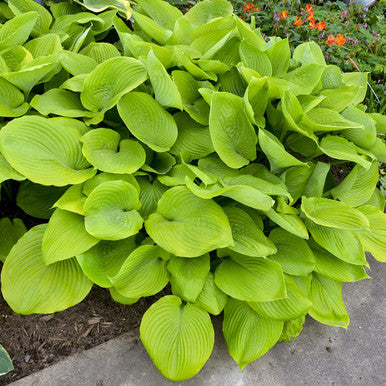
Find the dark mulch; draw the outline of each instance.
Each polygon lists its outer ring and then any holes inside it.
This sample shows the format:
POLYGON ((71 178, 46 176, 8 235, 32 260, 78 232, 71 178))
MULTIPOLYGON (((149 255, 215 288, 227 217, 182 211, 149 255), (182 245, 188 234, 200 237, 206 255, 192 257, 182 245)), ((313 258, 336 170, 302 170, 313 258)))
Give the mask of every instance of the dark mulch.
POLYGON ((69 309, 55 314, 45 315, 33 315, 25 316, 15 314, 0 295, 0 341, 12 357, 15 370, 5 375, 0 377, 0 385, 6 385, 18 379, 51 365, 67 356, 95 346, 118 336, 139 326, 143 314, 154 301, 161 296, 140 299, 136 304, 128 306, 117 303, 112 300, 108 290, 95 286, 83 302, 69 309))

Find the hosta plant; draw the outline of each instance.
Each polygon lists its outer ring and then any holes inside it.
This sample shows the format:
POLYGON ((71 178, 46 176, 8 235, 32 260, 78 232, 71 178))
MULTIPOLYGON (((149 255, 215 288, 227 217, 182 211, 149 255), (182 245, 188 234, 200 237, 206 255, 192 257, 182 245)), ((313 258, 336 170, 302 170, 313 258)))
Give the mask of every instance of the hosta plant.
POLYGON ((168 378, 176 381, 193 377, 209 358, 215 341, 210 315, 224 314, 223 331, 229 352, 241 368, 266 353, 278 340, 290 340, 299 334, 307 314, 322 323, 347 328, 349 320, 342 297, 342 283, 367 279, 365 250, 382 262, 386 259, 386 226, 383 195, 378 188, 379 163, 386 160, 385 116, 366 113, 363 101, 366 91, 367 73, 342 73, 337 66, 327 65, 317 43, 308 42, 291 49, 286 39, 263 39, 258 29, 233 15, 231 5, 224 0, 202 1, 184 14, 162 0, 138 0, 132 10, 125 1, 47 2, 47 8, 28 0, 11 0, 1 5, 2 25, 0 31, 0 151, 0 176, 6 193, 18 190, 14 202, 26 215, 39 219, 27 232, 20 219, 1 219, 3 269, 1 276, 2 295, 15 312, 22 314, 59 312, 82 301, 94 284, 108 289, 115 300, 128 305, 145 296, 151 296, 169 287, 169 294, 158 299, 144 315, 140 328, 141 340, 158 369, 168 378), (343 180, 336 183, 332 169, 349 170, 343 180))

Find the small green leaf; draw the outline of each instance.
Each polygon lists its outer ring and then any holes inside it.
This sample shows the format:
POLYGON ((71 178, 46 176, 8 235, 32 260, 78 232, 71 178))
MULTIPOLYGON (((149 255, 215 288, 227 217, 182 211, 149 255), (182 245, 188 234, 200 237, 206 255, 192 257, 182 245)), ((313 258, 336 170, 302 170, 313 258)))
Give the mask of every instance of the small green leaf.
POLYGON ((347 328, 350 321, 342 297, 342 283, 334 280, 329 279, 317 273, 313 273, 313 278, 311 282, 310 297, 312 305, 309 311, 309 315, 319 322, 330 325, 347 328))
POLYGON ((136 188, 131 184, 121 180, 111 181, 100 183, 90 194, 84 203, 85 223, 85 227, 88 233, 97 238, 107 240, 118 240, 126 238, 138 233, 143 225, 143 220, 137 210, 140 208, 139 194, 136 188))
POLYGON ((138 170, 145 162, 146 154, 142 146, 136 141, 129 139, 120 140, 120 135, 115 130, 100 128, 88 131, 81 139, 83 145, 82 152, 85 157, 93 166, 102 171, 110 173, 125 174, 131 174, 138 170))
POLYGON ((12 220, 6 217, 0 219, 0 261, 4 263, 7 256, 12 248, 23 234, 27 232, 27 229, 21 219, 15 218, 12 220))
POLYGON ((172 291, 172 293, 187 301, 194 303, 203 289, 206 279, 210 269, 210 262, 209 253, 202 256, 194 258, 186 258, 173 256, 168 262, 167 269, 171 275, 170 280, 172 291))
POLYGON ((134 136, 147 145, 153 150, 159 152, 169 151, 175 142, 178 134, 177 126, 172 116, 165 110, 148 94, 140 92, 131 92, 121 99, 118 104, 118 111, 122 119, 129 130, 134 136))
POLYGON ((135 241, 135 236, 126 239, 115 241, 101 241, 93 247, 86 251, 76 256, 78 262, 86 276, 98 286, 108 288, 113 286, 110 277, 117 275, 122 265, 132 251, 136 248, 135 241))
POLYGON ((0 376, 5 374, 13 370, 14 370, 14 368, 12 362, 12 361, 9 355, 2 345, 0 345, 0 376))
POLYGON ((273 242, 277 249, 277 252, 269 257, 269 259, 280 264, 284 272, 291 275, 307 275, 313 271, 315 266, 315 259, 313 254, 306 241, 280 228, 275 228, 269 235, 270 240, 273 242))
POLYGON ((234 299, 229 299, 225 306, 224 313, 223 332, 229 353, 238 364, 241 369, 266 353, 269 349, 273 347, 280 337, 283 329, 283 321, 267 319, 261 316, 249 306, 246 302, 242 302, 234 299))
POLYGON ((131 252, 124 262, 115 276, 109 278, 117 291, 126 297, 135 298, 154 295, 163 289, 169 281, 169 277, 166 267, 166 259, 170 256, 158 246, 150 245, 143 245, 131 252))
POLYGON ((210 313, 214 315, 219 315, 223 310, 228 298, 228 296, 216 286, 213 273, 209 272, 206 278, 204 286, 202 290, 196 299, 195 303, 203 309, 210 313))
POLYGON ((239 254, 235 252, 229 252, 230 257, 222 261, 215 271, 215 283, 223 292, 236 299, 247 301, 271 301, 285 297, 286 294, 283 273, 280 264, 259 257, 251 257, 239 254))
POLYGON ((71 258, 89 249, 99 242, 97 239, 88 234, 85 228, 83 217, 78 214, 59 209, 56 209, 51 217, 43 238, 42 253, 42 258, 45 264, 50 264, 71 258))

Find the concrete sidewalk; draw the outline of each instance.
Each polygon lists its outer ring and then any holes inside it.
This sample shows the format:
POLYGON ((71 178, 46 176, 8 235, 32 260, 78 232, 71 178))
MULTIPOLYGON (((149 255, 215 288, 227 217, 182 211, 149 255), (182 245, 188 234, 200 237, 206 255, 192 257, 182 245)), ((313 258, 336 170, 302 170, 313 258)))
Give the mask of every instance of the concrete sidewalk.
POLYGON ((303 331, 294 343, 279 343, 264 356, 240 371, 228 353, 222 336, 220 323, 216 323, 216 344, 211 358, 195 378, 181 383, 168 382, 157 370, 148 356, 139 339, 138 329, 80 354, 68 358, 46 369, 13 383, 13 386, 24 386, 41 385, 58 386, 68 385, 72 386, 95 385, 109 386, 126 385, 156 386, 161 385, 293 385, 386 385, 385 336, 386 297, 384 287, 386 264, 382 264, 370 258, 372 280, 366 280, 344 286, 344 296, 348 312, 352 320, 348 330, 322 325, 309 318, 303 331))

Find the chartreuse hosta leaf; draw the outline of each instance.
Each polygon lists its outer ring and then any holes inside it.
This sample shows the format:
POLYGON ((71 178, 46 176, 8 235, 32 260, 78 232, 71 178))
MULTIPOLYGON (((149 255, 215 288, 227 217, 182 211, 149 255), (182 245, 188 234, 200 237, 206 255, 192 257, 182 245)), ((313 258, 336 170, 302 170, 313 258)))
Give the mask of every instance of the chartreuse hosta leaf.
POLYGON ((301 219, 298 215, 292 214, 281 213, 277 212, 271 208, 270 210, 265 213, 270 219, 272 221, 288 232, 303 239, 309 239, 309 236, 307 228, 301 219))
POLYGON ((38 16, 36 23, 34 27, 34 30, 39 33, 47 33, 52 21, 52 17, 49 11, 41 5, 36 2, 32 0, 9 0, 8 5, 13 13, 16 15, 22 15, 29 12, 37 12, 38 16))
POLYGON ((212 141, 210 135, 209 128, 200 124, 192 119, 186 112, 180 112, 173 115, 173 117, 176 122, 178 129, 178 137, 170 151, 172 154, 179 155, 183 149, 189 152, 191 159, 200 159, 214 152, 212 141))
POLYGON ((233 168, 239 168, 246 165, 256 158, 256 149, 257 137, 253 127, 247 115, 244 102, 242 98, 232 94, 223 92, 219 92, 212 95, 209 122, 209 129, 212 140, 213 146, 221 159, 224 163, 233 168))
POLYGON ((268 319, 283 320, 289 320, 298 318, 307 313, 311 305, 311 301, 306 297, 303 294, 296 284, 293 278, 288 275, 284 275, 287 295, 285 298, 268 302, 249 302, 248 305, 260 315, 268 319))
POLYGON ((120 294, 114 287, 110 287, 109 289, 112 299, 117 302, 126 305, 131 305, 135 303, 140 299, 138 298, 134 298, 126 297, 120 294))
POLYGON ((141 322, 140 331, 141 340, 153 361, 155 365, 165 377, 174 381, 181 381, 192 377, 199 372, 210 356, 214 345, 214 330, 208 313, 196 305, 188 303, 184 305, 179 297, 170 295, 162 298, 155 303, 146 311, 141 322))
POLYGON ((38 13, 33 11, 31 12, 27 12, 16 16, 6 22, 0 29, 0 50, 3 50, 12 46, 20 45, 24 43, 28 38, 37 21, 38 17, 38 13))
POLYGON ((359 165, 356 165, 340 184, 330 191, 335 200, 337 198, 341 201, 353 207, 357 207, 366 203, 370 199, 373 194, 379 178, 377 162, 373 160, 373 162, 368 170, 359 165))
POLYGON ((130 174, 138 170, 145 162, 146 154, 142 146, 136 141, 128 139, 124 139, 120 142, 120 134, 113 130, 101 128, 97 128, 86 133, 81 139, 83 143, 82 151, 87 160, 95 167, 100 170, 105 172, 123 174, 130 174))
POLYGON ((99 184, 90 194, 86 200, 83 208, 85 215, 85 227, 88 233, 97 238, 107 240, 120 240, 131 236, 137 233, 142 228, 143 220, 137 210, 140 208, 139 194, 136 188, 130 183, 120 180, 110 181, 99 184))
POLYGON ((8 256, 1 272, 2 293, 4 298, 14 311, 21 314, 44 313, 52 313, 64 310, 82 301, 89 292, 93 283, 85 276, 75 258, 47 265, 43 262, 42 253, 42 241, 47 225, 43 224, 33 228, 21 237, 8 256), (14 271, 18 273, 15 277, 14 271))
POLYGON ((75 1, 93 12, 101 12, 106 10, 110 8, 116 9, 125 15, 128 20, 132 13, 132 11, 129 0, 79 0, 75 1))
POLYGON ((235 245, 228 248, 242 254, 250 256, 261 257, 274 254, 276 251, 276 247, 264 234, 257 226, 249 215, 244 211, 236 207, 225 207, 223 209, 229 220, 232 231, 232 235, 235 245))
POLYGON ((3 375, 13 370, 14 370, 14 368, 12 362, 12 361, 9 355, 2 345, 0 345, 0 375, 3 375))
POLYGON ((81 253, 86 251, 96 244, 97 244, 99 240, 87 233, 84 223, 84 218, 81 216, 75 213, 60 209, 56 209, 51 217, 43 238, 42 253, 43 260, 46 264, 50 264, 62 260, 68 259, 81 253))
POLYGON ((89 110, 95 113, 101 112, 102 113, 114 107, 121 97, 138 86, 146 80, 147 76, 145 66, 139 61, 133 58, 125 57, 116 57, 108 60, 98 65, 87 77, 84 83, 84 87, 80 97, 83 105, 89 110))
POLYGON ((61 186, 80 183, 94 176, 96 172, 82 155, 81 149, 80 134, 78 130, 70 124, 62 125, 52 120, 37 116, 25 116, 13 120, 3 127, 0 133, 0 145, 2 154, 14 169, 33 182, 45 185, 52 185, 61 186), (28 159, 28 164, 24 161, 28 159))
POLYGON ((92 112, 85 110, 80 101, 78 94, 67 90, 59 89, 52 89, 41 95, 36 95, 31 101, 31 106, 41 114, 46 115, 53 114, 68 117, 91 117, 94 115, 92 112))
POLYGON ((305 43, 301 44, 296 47, 293 53, 293 58, 299 62, 304 65, 311 63, 316 63, 320 65, 325 65, 325 59, 322 51, 317 43, 312 41, 305 43))
POLYGON ((264 318, 251 308, 247 303, 230 298, 225 306, 224 313, 223 332, 229 353, 238 364, 241 369, 266 353, 269 349, 273 347, 280 337, 283 329, 283 321, 264 318))
POLYGON ((186 301, 194 303, 203 289, 208 274, 210 269, 210 262, 209 253, 202 256, 194 258, 186 258, 173 256, 169 261, 167 267, 170 274, 170 281, 173 294, 177 295, 186 301))
POLYGON ((149 216, 145 223, 146 231, 152 239, 164 249, 178 256, 189 257, 197 257, 217 248, 226 247, 233 245, 233 240, 231 230, 228 219, 221 207, 212 200, 207 200, 197 197, 185 187, 175 187, 166 191, 162 196, 158 203, 157 211, 149 216))
POLYGON ((386 217, 385 213, 381 210, 369 205, 366 205, 358 208, 358 210, 366 216, 368 220, 370 225, 368 230, 361 231, 357 233, 358 236, 365 250, 371 252, 376 259, 383 262, 386 262, 386 217))
POLYGON ((0 183, 2 182, 10 179, 14 180, 19 181, 25 180, 25 177, 20 174, 15 170, 12 167, 1 153, 0 154, 0 183))
POLYGON ((236 299, 247 301, 270 301, 282 298, 286 296, 285 286, 282 268, 279 264, 260 257, 253 257, 242 255, 231 251, 227 254, 231 256, 224 259, 217 268, 215 272, 215 283, 223 292, 236 299))
POLYGON ((198 296, 194 304, 196 304, 208 312, 214 315, 217 315, 221 313, 227 301, 228 297, 224 292, 219 289, 215 283, 213 273, 209 272, 206 278, 204 286, 202 290, 198 296))
POLYGON ((293 340, 295 340, 301 332, 303 328, 303 325, 305 321, 305 315, 302 316, 296 319, 285 321, 283 327, 282 333, 279 339, 279 341, 285 341, 289 343, 293 340))
POLYGON ((177 138, 178 133, 177 126, 172 116, 165 110, 148 94, 140 92, 131 92, 122 98, 118 104, 118 109, 120 116, 131 133, 142 142, 149 146, 153 150, 159 152, 164 152, 170 150, 177 138))
POLYGON ((43 185, 35 184, 27 180, 22 182, 17 193, 16 200, 17 205, 26 213, 31 216, 43 219, 49 219, 54 211, 52 207, 53 205, 61 196, 66 191, 66 187, 47 186, 43 185))
POLYGON ((358 265, 350 264, 343 261, 336 257, 325 249, 320 247, 320 246, 312 240, 311 241, 310 245, 315 258, 315 272, 316 272, 328 278, 339 281, 346 282, 354 282, 362 279, 369 278, 369 277, 363 267, 364 266, 358 265))
MULTIPOLYGON (((316 224, 307 219, 306 224, 314 240, 321 246, 340 259, 348 263, 358 265, 367 265, 367 263, 363 247, 358 237, 358 232, 327 227, 316 224)), ((364 230, 369 230, 369 228, 364 228, 364 230)))
POLYGON ((306 241, 280 228, 276 228, 269 234, 269 239, 273 242, 277 249, 277 252, 269 257, 269 259, 280 264, 284 272, 291 275, 306 275, 312 272, 315 266, 315 259, 311 250, 306 241))
POLYGON ((267 157, 269 161, 271 166, 271 170, 274 172, 280 169, 298 165, 302 166, 307 167, 307 165, 297 159, 287 152, 285 150, 283 145, 273 134, 266 130, 260 128, 258 134, 259 141, 259 145, 267 157))
POLYGON ((16 87, 3 78, 0 78, 0 86, 1 90, 0 99, 0 117, 16 117, 20 116, 24 114, 28 111, 28 103, 26 103, 23 93, 16 87))
POLYGON ((52 206, 54 208, 58 208, 75 213, 82 215, 84 215, 84 210, 83 210, 85 199, 86 201, 87 196, 82 192, 83 188, 83 184, 80 184, 71 186, 56 200, 52 206))
POLYGON ((135 241, 135 236, 117 241, 101 241, 93 247, 82 253, 76 256, 78 262, 86 276, 96 284, 101 287, 109 288, 113 286, 110 277, 114 277, 119 271, 122 265, 132 251, 136 248, 135 241))
POLYGON ((366 217, 361 212, 342 202, 324 198, 314 197, 307 198, 303 196, 301 208, 304 214, 315 223, 324 226, 346 230, 361 230, 369 227, 369 223, 366 217))
POLYGON ((153 87, 156 101, 163 106, 168 107, 173 107, 182 110, 182 100, 177 87, 170 77, 165 68, 160 61, 155 55, 151 49, 146 59, 146 66, 150 81, 153 87))
POLYGON ((347 328, 350 321, 342 297, 342 282, 329 279, 317 273, 314 273, 311 283, 310 294, 310 299, 312 302, 311 308, 309 310, 309 315, 319 322, 330 325, 347 328))
POLYGON ((144 245, 139 247, 129 254, 123 263, 115 276, 109 278, 117 291, 125 297, 136 298, 154 295, 163 289, 169 281, 169 276, 166 267, 166 263, 170 255, 159 247, 152 245, 144 245))
POLYGON ((4 262, 11 249, 18 240, 23 234, 27 232, 27 230, 24 224, 20 219, 16 218, 12 220, 6 217, 0 219, 0 261, 4 262))

